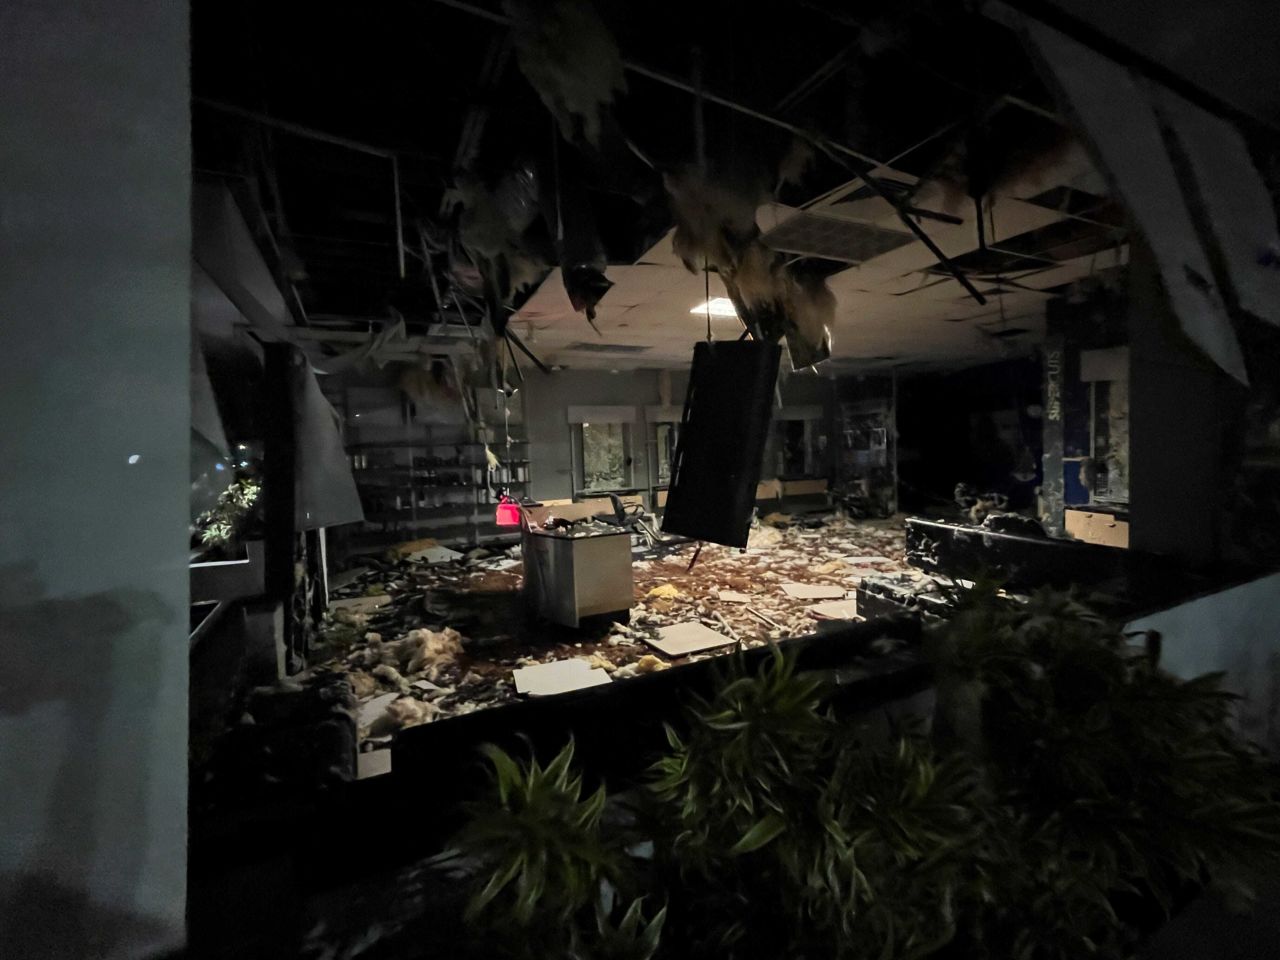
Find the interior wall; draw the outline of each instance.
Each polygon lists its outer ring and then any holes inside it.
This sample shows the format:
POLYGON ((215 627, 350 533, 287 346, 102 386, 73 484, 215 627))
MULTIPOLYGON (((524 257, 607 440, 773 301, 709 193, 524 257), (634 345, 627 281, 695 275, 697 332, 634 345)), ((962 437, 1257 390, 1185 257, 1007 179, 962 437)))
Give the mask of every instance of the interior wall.
POLYGON ((1157 630, 1162 634, 1161 667, 1184 679, 1215 671, 1225 671, 1224 687, 1242 697, 1235 714, 1242 731, 1274 752, 1280 750, 1280 635, 1275 628, 1280 619, 1280 574, 1273 574, 1243 585, 1192 601, 1130 623, 1126 630, 1157 630))
POLYGON ((132 957, 179 948, 183 938, 186 869, 188 504, 190 253, 188 5, 150 0, 115 5, 88 0, 11 0, 0 7, 0 126, 8 133, 0 158, 0 245, 6 263, 0 289, 0 434, 5 440, 0 482, 0 747, 0 957, 132 957))
POLYGON ((1227 449, 1226 425, 1241 422, 1241 388, 1208 360, 1182 334, 1172 314, 1153 257, 1144 243, 1131 244, 1130 283, 1130 545, 1134 549, 1174 556, 1194 564, 1208 564, 1218 559, 1224 546, 1222 504, 1231 487, 1225 457, 1227 449))
MULTIPOLYGON (((527 373, 523 390, 527 435, 530 442, 531 478, 530 495, 541 500, 571 497, 572 491, 571 431, 568 416, 569 406, 635 406, 637 420, 633 429, 634 487, 645 490, 656 478, 650 478, 647 448, 651 433, 645 421, 645 407, 662 404, 661 371, 641 369, 614 372, 590 370, 560 370, 547 377, 536 372, 527 373)), ((821 420, 823 432, 828 434, 834 399, 833 380, 810 374, 796 374, 780 378, 778 394, 784 407, 822 405, 827 415, 821 420)), ((678 409, 683 407, 688 383, 688 370, 668 371, 670 390, 667 402, 678 409)), ((771 479, 775 474, 775 438, 773 429, 764 456, 761 479, 771 479)))
MULTIPOLYGON (((572 405, 632 406, 636 408, 636 424, 633 428, 634 486, 645 489, 650 483, 645 448, 648 434, 638 435, 643 422, 645 406, 659 404, 659 372, 655 370, 622 370, 617 373, 592 370, 559 370, 545 376, 535 371, 526 374, 524 387, 526 428, 530 454, 530 495, 539 500, 569 498, 573 492, 571 438, 568 409, 572 405)), ((673 377, 671 403, 682 405, 687 376, 673 377)))

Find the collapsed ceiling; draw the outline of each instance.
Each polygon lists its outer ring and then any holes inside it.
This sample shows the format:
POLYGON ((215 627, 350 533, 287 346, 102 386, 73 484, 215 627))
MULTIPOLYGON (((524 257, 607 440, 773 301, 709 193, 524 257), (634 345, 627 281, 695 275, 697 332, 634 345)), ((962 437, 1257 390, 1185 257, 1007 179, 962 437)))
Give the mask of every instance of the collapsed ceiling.
POLYGON ((887 366, 1000 357, 1035 344, 1046 298, 1125 261, 1125 225, 1010 32, 957 2, 777 4, 750 8, 724 2, 646 4, 643 17, 622 2, 530 4, 403 0, 379 6, 376 17, 347 7, 196 2, 193 6, 193 133, 197 173, 229 183, 318 362, 398 323, 421 344, 456 345, 465 325, 518 344, 488 358, 598 367, 671 366, 685 362, 696 339, 738 337, 747 323, 759 335, 785 337, 795 364, 887 366), (699 307, 715 297, 731 302, 709 319, 699 307))

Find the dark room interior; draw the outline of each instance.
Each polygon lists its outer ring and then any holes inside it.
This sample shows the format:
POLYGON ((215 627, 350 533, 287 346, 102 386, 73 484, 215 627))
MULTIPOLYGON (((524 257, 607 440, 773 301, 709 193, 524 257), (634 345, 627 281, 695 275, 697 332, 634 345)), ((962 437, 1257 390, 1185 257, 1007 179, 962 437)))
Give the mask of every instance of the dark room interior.
POLYGON ((0 476, 0 958, 402 958, 1247 959, 1274 956, 1280 927, 1280 19, 1261 2, 974 0, 627 3, 617 0, 389 0, 380 4, 13 0, 0 11, 0 243, 0 412, 7 455, 0 476))

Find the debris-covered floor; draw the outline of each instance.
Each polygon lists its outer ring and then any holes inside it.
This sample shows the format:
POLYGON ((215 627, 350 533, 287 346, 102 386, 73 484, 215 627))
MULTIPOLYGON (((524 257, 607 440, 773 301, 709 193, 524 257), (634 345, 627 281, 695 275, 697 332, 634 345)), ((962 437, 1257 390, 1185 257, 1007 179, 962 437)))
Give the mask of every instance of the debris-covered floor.
POLYGON ((332 622, 324 631, 325 656, 309 673, 345 673, 359 701, 358 725, 365 750, 389 739, 396 730, 519 699, 512 672, 533 665, 579 658, 604 683, 735 650, 735 640, 747 647, 815 632, 821 620, 854 617, 853 591, 863 576, 907 573, 901 521, 854 521, 828 516, 777 520, 754 529, 746 552, 706 544, 690 570, 696 545, 634 551, 635 604, 628 623, 594 622, 575 630, 539 621, 528 614, 520 592, 522 576, 518 547, 496 553, 479 548, 463 556, 418 544, 366 562, 366 568, 333 590, 332 622), (724 636, 725 646, 683 657, 668 657, 648 644, 662 628, 693 621, 724 636))

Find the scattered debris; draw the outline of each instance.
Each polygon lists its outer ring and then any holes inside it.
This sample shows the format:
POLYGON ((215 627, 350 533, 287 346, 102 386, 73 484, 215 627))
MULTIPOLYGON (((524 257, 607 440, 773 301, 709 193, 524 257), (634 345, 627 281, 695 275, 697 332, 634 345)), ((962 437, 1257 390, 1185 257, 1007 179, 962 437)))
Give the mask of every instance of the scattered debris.
POLYGON ((615 678, 624 679, 668 669, 673 665, 651 654, 646 654, 638 660, 617 669, 614 674, 615 678))
POLYGON ((808 608, 809 613, 817 619, 824 620, 852 620, 858 618, 856 599, 846 599, 827 602, 814 605, 808 608))
POLYGON ((665 583, 651 588, 646 595, 647 598, 673 600, 683 596, 679 588, 669 583, 665 583))
POLYGON ((370 725, 369 732, 372 736, 391 734, 398 730, 422 724, 433 720, 438 710, 432 703, 407 697, 396 700, 388 705, 379 717, 370 725))
MULTIPOLYGON (((636 603, 627 622, 599 621, 572 632, 548 623, 530 623, 520 591, 522 580, 517 548, 438 563, 412 558, 441 545, 429 539, 403 543, 384 558, 368 558, 364 571, 333 590, 335 600, 389 597, 366 614, 368 630, 337 623, 326 625, 323 638, 332 659, 316 665, 346 680, 360 701, 390 695, 393 700, 429 701, 434 710, 400 706, 396 712, 416 711, 409 723, 433 722, 518 700, 515 671, 575 660, 589 683, 634 677, 684 662, 686 655, 663 656, 652 653, 650 642, 677 623, 690 622, 715 638, 715 646, 686 656, 697 659, 813 633, 817 628, 811 608, 775 588, 784 584, 818 584, 833 600, 844 601, 846 589, 870 576, 922 577, 906 568, 901 521, 851 521, 830 515, 782 520, 777 527, 761 525, 752 533, 770 544, 742 551, 708 544, 693 570, 687 570, 689 548, 673 551, 650 547, 632 551, 636 603)), ((401 728, 402 718, 379 727, 382 741, 401 728)), ((372 743, 366 722, 360 724, 364 745, 372 743)))
POLYGON ((808 600, 844 598, 847 591, 842 587, 834 585, 795 583, 783 583, 780 587, 787 595, 795 599, 808 600))
POLYGON ((365 566, 355 566, 343 571, 331 573, 328 579, 329 590, 337 590, 350 584, 370 573, 370 568, 365 566))
POLYGON ((717 622, 722 625, 733 642, 740 645, 742 644, 742 640, 724 616, 716 610, 713 615, 717 622))
POLYGON ((773 546, 783 542, 783 533, 775 527, 763 523, 749 531, 748 540, 748 549, 761 549, 773 546))
POLYGON ((329 603, 329 609, 335 616, 340 613, 359 614, 368 614, 390 603, 392 598, 384 593, 379 595, 365 596, 335 600, 329 603))
POLYGON ((357 723, 361 729, 369 728, 382 717, 386 710, 400 695, 396 693, 389 693, 380 695, 361 703, 357 718, 357 723))
POLYGON ((461 637, 454 629, 446 627, 442 632, 435 632, 425 629, 412 630, 398 645, 398 658, 404 665, 405 672, 411 675, 425 671, 437 673, 442 666, 452 664, 463 652, 461 637))
POLYGON ((612 673, 618 669, 617 665, 612 661, 606 658, 599 653, 592 653, 588 661, 589 665, 593 668, 603 669, 608 673, 612 673))
POLYGON ((837 559, 819 564, 811 568, 811 572, 816 575, 828 575, 842 573, 846 570, 846 564, 841 560, 837 559))
POLYGON ((408 685, 406 680, 396 668, 388 664, 382 663, 372 669, 372 676, 380 680, 389 685, 399 688, 407 689, 408 685))
POLYGON ((659 629, 657 638, 647 637, 646 642, 669 657, 680 657, 733 643, 734 639, 723 635, 697 621, 688 621, 659 629))
POLYGON ((361 700, 376 693, 379 688, 378 680, 364 671, 355 670, 348 675, 354 695, 361 700))
POLYGON ((463 554, 445 547, 436 545, 408 555, 405 559, 422 562, 431 565, 448 563, 464 558, 463 554))
POLYGON ((395 563, 411 555, 439 545, 438 541, 432 538, 421 538, 419 539, 400 543, 388 549, 386 557, 389 562, 395 563))
POLYGON ((357 779, 360 780, 391 773, 391 749, 378 749, 361 752, 357 757, 357 779))
POLYGON ((604 669, 592 667, 587 660, 575 658, 567 660, 561 660, 530 667, 523 667, 512 672, 517 692, 534 696, 546 696, 603 684, 610 682, 610 677, 604 669))
POLYGON ((771 619, 753 607, 747 606, 746 611, 762 621, 778 630, 784 629, 778 622, 771 619))

